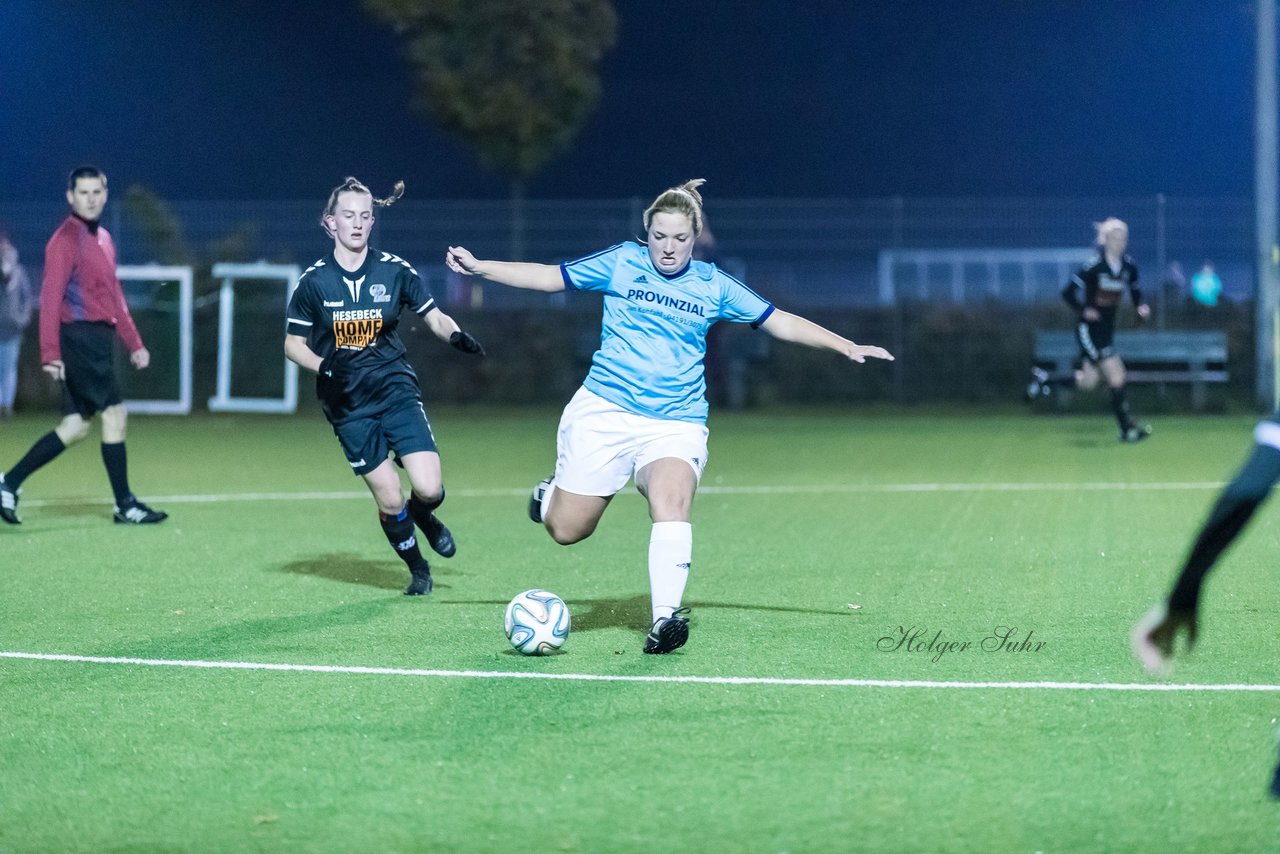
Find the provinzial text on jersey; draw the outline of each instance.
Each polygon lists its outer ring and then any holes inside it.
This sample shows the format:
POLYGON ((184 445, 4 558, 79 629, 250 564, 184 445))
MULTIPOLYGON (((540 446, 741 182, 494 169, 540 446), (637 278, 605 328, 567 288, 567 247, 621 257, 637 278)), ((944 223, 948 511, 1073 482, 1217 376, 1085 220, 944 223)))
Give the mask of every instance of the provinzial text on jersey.
POLYGON ((633 288, 628 290, 626 298, 630 300, 655 303, 660 305, 696 315, 700 317, 705 317, 704 309, 702 305, 651 291, 633 288))

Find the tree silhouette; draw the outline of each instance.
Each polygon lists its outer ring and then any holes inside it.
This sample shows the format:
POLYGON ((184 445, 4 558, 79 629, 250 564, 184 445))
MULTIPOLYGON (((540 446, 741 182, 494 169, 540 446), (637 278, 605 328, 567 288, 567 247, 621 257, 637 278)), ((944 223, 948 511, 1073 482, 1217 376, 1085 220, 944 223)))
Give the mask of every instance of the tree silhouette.
POLYGON ((511 183, 513 206, 513 258, 523 256, 523 201, 526 182, 553 157, 568 148, 596 104, 600 92, 597 65, 615 41, 617 18, 610 0, 363 0, 365 7, 392 27, 403 41, 405 52, 416 72, 417 101, 447 130, 471 144, 481 163, 506 175, 511 183))

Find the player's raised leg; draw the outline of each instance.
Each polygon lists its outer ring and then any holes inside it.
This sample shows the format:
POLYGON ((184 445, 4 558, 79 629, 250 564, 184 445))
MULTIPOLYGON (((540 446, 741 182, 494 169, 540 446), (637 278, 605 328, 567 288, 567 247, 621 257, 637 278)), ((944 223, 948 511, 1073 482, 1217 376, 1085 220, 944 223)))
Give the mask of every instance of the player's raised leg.
POLYGON ((456 543, 450 530, 437 516, 435 512, 443 502, 445 497, 439 453, 434 452, 416 452, 407 454, 400 460, 409 477, 412 489, 408 505, 409 512, 434 552, 446 558, 452 557, 456 552, 456 543))
POLYGON ((612 495, 597 496, 574 493, 558 487, 553 481, 547 487, 541 502, 541 513, 544 526, 555 541, 562 545, 570 545, 588 538, 595 530, 602 516, 612 499, 612 495))

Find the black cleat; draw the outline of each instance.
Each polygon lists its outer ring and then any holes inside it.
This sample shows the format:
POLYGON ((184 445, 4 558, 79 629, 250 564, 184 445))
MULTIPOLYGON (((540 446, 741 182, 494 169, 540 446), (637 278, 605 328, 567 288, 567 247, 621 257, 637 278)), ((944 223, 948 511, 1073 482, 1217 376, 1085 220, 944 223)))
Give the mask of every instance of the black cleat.
POLYGON ((412 579, 409 585, 404 591, 404 595, 409 596, 419 596, 431 594, 433 587, 433 583, 431 573, 429 567, 424 563, 421 569, 411 571, 412 579))
POLYGON ((1137 443, 1146 439, 1150 436, 1152 431, 1150 425, 1141 425, 1139 426, 1131 426, 1124 431, 1120 437, 1120 441, 1124 443, 1137 443))
POLYGON ((117 524, 127 524, 136 525, 155 524, 163 521, 168 518, 167 512, 155 510, 135 498, 123 507, 114 507, 113 521, 117 524))
POLYGON ((1272 798, 1280 800, 1280 767, 1278 765, 1270 787, 1270 794, 1272 798))
POLYGON ((9 524, 16 525, 22 523, 16 512, 17 505, 21 489, 12 489, 5 483, 4 475, 0 473, 0 519, 9 524))
POLYGON ((449 529, 432 513, 426 521, 423 532, 431 548, 442 557, 451 558, 456 552, 456 543, 449 529))
POLYGON ((542 501, 545 494, 552 482, 552 478, 546 478, 541 481, 533 488, 528 508, 528 513, 529 517, 533 522, 541 524, 543 521, 541 510, 542 501))
POLYGON ((444 497, 432 505, 422 501, 414 493, 408 503, 408 509, 415 523, 422 531, 432 549, 438 554, 446 558, 452 557, 456 552, 456 543, 450 531, 434 514, 434 509, 438 508, 444 497))
POLYGON ((656 620, 647 636, 643 650, 644 654, 665 654, 680 648, 687 642, 689 629, 687 616, 690 612, 690 608, 679 608, 668 618, 656 620))
POLYGON ((1026 401, 1031 402, 1042 396, 1048 396, 1050 393, 1050 386, 1046 384, 1049 377, 1048 372, 1041 368, 1034 366, 1030 369, 1031 374, 1031 378, 1026 390, 1026 401))

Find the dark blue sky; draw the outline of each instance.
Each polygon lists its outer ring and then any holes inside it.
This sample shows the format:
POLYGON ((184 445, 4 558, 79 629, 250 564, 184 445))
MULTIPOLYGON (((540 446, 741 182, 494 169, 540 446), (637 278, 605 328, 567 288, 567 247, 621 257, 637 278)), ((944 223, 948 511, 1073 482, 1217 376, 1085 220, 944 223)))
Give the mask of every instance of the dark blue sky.
MULTIPOLYGON (((561 156, 529 187, 534 197, 640 197, 687 177, 705 176, 720 197, 1173 195, 1247 196, 1252 183, 1253 7, 1240 0, 981 0, 822 0, 618 0, 619 42, 602 63, 603 99, 572 150, 561 156)), ((392 33, 351 0, 284 2, 153 0, 3 0, 0 4, 0 195, 22 201, 56 198, 68 168, 83 160, 98 162, 117 184, 142 183, 169 199, 285 199, 321 197, 348 173, 379 187, 404 177, 414 197, 496 197, 507 192, 503 179, 479 169, 468 151, 409 106, 412 78, 392 33)))

